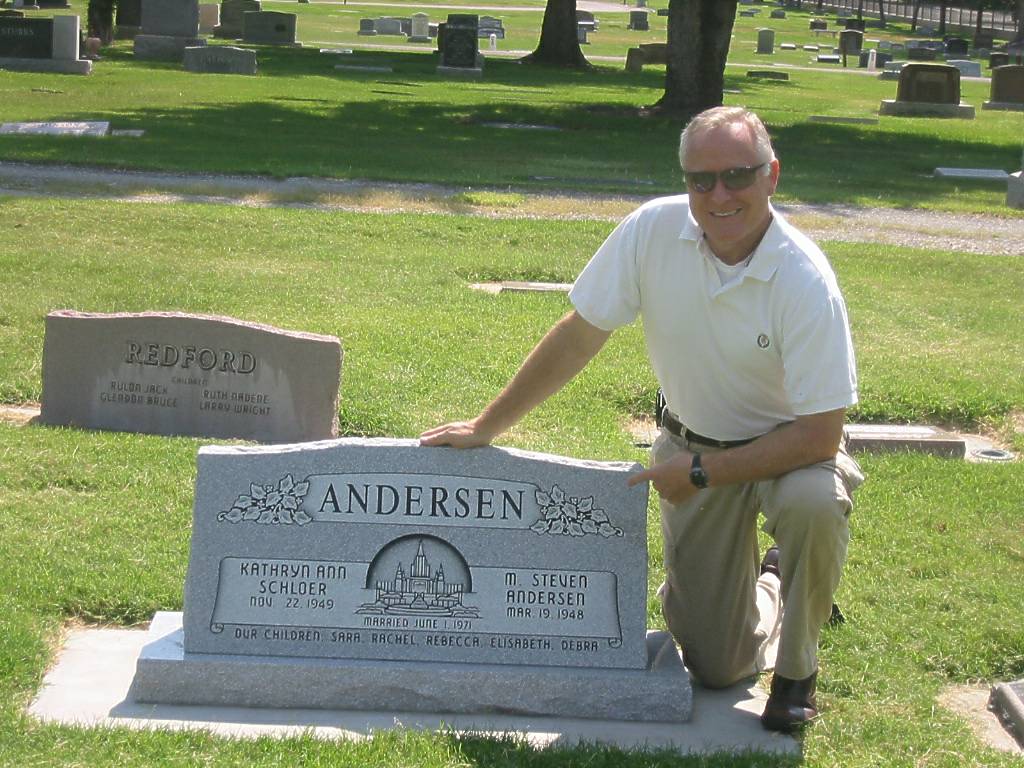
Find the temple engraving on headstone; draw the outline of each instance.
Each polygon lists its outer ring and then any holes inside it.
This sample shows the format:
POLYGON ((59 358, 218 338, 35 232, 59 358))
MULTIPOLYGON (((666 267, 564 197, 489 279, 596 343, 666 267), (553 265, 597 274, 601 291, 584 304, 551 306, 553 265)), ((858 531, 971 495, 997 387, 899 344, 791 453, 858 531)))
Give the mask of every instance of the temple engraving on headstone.
POLYGON ((176 313, 94 314, 63 310, 47 315, 43 355, 43 386, 40 421, 45 424, 158 434, 250 439, 265 442, 294 442, 335 436, 341 360, 341 344, 336 337, 286 331, 234 319, 176 313))
POLYGON ((217 700, 267 707, 285 698, 291 705, 394 709, 396 688, 411 691, 400 703, 417 710, 543 712, 573 716, 679 721, 689 718, 689 679, 670 636, 646 631, 647 576, 646 487, 628 488, 626 480, 640 465, 587 461, 494 447, 466 450, 421 447, 411 440, 345 439, 300 445, 251 447, 211 446, 199 450, 191 549, 181 630, 161 619, 163 638, 154 638, 153 652, 140 658, 133 695, 138 701, 217 700), (209 664, 247 680, 244 691, 187 690, 181 681, 209 664), (262 679, 301 661, 314 682, 308 691, 279 691, 262 679), (172 664, 159 643, 177 643, 172 664), (439 685, 458 694, 439 699, 439 685), (327 690, 327 679, 344 681, 327 690))

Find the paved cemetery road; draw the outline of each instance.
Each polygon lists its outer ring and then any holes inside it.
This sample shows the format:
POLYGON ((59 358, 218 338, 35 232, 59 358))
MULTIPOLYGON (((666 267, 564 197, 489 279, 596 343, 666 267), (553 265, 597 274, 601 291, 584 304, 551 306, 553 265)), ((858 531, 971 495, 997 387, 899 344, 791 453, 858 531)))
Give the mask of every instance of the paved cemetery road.
MULTIPOLYGON (((75 198, 96 198, 155 204, 179 202, 390 213, 429 212, 487 216, 496 218, 601 219, 616 222, 652 195, 615 195, 565 191, 518 190, 512 205, 477 205, 464 188, 425 184, 295 177, 281 180, 267 177, 108 170, 84 167, 37 165, 0 161, 0 195, 75 198)), ((917 209, 871 208, 832 204, 780 204, 777 208, 812 238, 822 241, 866 242, 984 254, 1024 256, 1024 218, 1005 208, 1004 215, 941 212, 917 209)), ((473 192, 485 191, 475 186, 473 192)))

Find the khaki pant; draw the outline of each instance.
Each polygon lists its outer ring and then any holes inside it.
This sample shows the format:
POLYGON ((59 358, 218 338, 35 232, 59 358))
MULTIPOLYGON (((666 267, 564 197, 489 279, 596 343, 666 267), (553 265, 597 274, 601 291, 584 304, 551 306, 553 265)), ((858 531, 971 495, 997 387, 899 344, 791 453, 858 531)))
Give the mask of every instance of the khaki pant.
MULTIPOLYGON (((700 683, 708 687, 725 687, 756 673, 774 668, 780 676, 803 680, 817 670, 817 647, 821 628, 830 617, 833 594, 839 582, 849 539, 848 517, 852 509, 851 493, 863 480, 862 472, 843 446, 835 459, 798 469, 776 479, 705 489, 681 505, 660 501, 664 547, 665 583, 659 592, 667 625, 682 648, 687 665, 700 683), (759 578, 759 556, 756 528, 758 512, 765 514, 763 529, 779 546, 782 584, 770 573, 759 578)), ((663 430, 652 448, 652 462, 661 464, 688 447, 684 439, 663 430)), ((718 450, 693 443, 691 450, 708 453, 718 450)))

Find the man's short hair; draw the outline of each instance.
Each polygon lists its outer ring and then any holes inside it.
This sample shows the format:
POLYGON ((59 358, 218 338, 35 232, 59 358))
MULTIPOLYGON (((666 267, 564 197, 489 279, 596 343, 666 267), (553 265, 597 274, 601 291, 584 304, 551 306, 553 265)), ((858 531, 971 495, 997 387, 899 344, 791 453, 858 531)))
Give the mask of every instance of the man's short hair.
POLYGON ((754 137, 758 158, 762 163, 769 163, 775 159, 775 155, 768 132, 760 118, 754 113, 742 107, 721 106, 708 109, 694 116, 681 133, 679 148, 679 158, 681 167, 685 169, 686 149, 693 136, 701 132, 729 124, 740 123, 748 126, 754 137))

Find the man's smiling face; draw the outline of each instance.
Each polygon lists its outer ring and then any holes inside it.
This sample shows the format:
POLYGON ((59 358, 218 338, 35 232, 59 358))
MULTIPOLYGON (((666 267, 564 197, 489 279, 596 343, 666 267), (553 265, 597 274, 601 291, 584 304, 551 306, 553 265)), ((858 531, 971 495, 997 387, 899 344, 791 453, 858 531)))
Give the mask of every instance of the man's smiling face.
MULTIPOLYGON (((774 193, 779 175, 779 162, 773 159, 768 165, 768 174, 761 168, 751 186, 741 190, 728 190, 720 179, 711 191, 703 193, 690 189, 690 209, 695 219, 702 229, 713 252, 725 263, 736 264, 750 254, 760 241, 771 222, 769 198, 774 193)), ((703 130, 691 138, 686 148, 685 170, 689 172, 710 171, 720 172, 731 168, 755 166, 766 163, 767 158, 759 156, 753 133, 745 123, 735 122, 703 130)))

